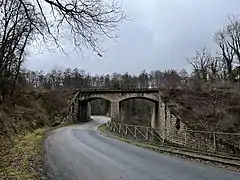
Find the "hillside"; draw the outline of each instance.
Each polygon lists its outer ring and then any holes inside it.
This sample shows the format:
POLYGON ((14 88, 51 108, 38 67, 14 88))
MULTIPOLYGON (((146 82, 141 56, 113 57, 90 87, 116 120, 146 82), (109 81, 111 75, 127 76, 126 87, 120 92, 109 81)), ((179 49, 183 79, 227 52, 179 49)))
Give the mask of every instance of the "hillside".
POLYGON ((19 134, 24 134, 32 131, 38 128, 41 128, 45 126, 49 126, 58 121, 64 117, 66 113, 66 108, 70 99, 72 98, 74 92, 68 91, 35 91, 17 90, 13 96, 0 105, 0 131, 1 151, 1 155, 5 154, 9 148, 13 145, 12 138, 19 134))
POLYGON ((240 132, 240 92, 236 89, 226 89, 204 90, 181 90, 164 90, 164 100, 168 105, 173 113, 177 114, 188 127, 192 129, 203 130, 217 131, 230 132, 240 132))

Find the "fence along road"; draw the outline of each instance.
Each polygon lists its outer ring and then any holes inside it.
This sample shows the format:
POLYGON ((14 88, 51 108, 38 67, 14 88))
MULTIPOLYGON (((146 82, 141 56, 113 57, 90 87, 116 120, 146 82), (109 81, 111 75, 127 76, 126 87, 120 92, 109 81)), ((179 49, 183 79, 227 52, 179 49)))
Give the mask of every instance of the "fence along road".
POLYGON ((211 132, 207 131, 200 131, 186 130, 180 134, 178 134, 174 137, 167 137, 164 132, 164 129, 155 129, 151 127, 141 126, 126 124, 118 123, 109 121, 107 124, 107 128, 111 131, 117 134, 122 137, 132 138, 141 141, 145 141, 156 144, 160 146, 168 145, 181 147, 199 152, 203 152, 214 155, 218 155, 240 159, 240 134, 236 133, 211 132))
POLYGON ((95 117, 93 121, 88 122, 81 125, 73 125, 54 130, 50 132, 45 142, 46 158, 46 163, 49 168, 51 173, 55 179, 62 180, 68 179, 71 180, 78 180, 82 179, 87 180, 158 180, 192 180, 212 179, 223 180, 236 180, 240 179, 240 174, 235 172, 213 167, 164 154, 158 153, 122 142, 118 140, 103 136, 97 131, 97 127, 101 124, 105 123, 108 119, 100 117, 95 117))

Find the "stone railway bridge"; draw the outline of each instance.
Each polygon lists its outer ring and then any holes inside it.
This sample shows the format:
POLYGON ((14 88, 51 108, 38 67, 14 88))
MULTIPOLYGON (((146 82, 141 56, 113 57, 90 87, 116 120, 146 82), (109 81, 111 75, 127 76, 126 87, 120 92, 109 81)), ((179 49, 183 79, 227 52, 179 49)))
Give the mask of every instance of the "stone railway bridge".
MULTIPOLYGON (((195 135, 190 135, 194 133, 193 131, 189 131, 187 127, 176 114, 171 113, 170 109, 164 101, 162 100, 163 94, 160 89, 128 89, 118 90, 96 89, 90 90, 77 90, 74 97, 71 102, 69 108, 69 114, 67 118, 69 120, 75 122, 87 121, 90 120, 91 111, 91 107, 90 102, 96 99, 103 99, 109 101, 111 104, 111 121, 122 123, 123 122, 124 116, 124 111, 122 107, 122 103, 127 100, 132 99, 145 99, 150 101, 154 103, 154 106, 152 110, 151 126, 157 135, 158 134, 163 140, 167 140, 169 142, 190 147, 191 149, 197 145, 200 151, 206 151, 207 148, 214 152, 216 151, 216 145, 218 142, 218 147, 224 147, 223 149, 229 148, 229 143, 231 146, 230 151, 233 146, 229 141, 227 144, 221 143, 227 140, 220 132, 217 139, 215 133, 211 132, 207 132, 207 137, 205 133, 199 133, 202 131, 196 131, 195 135), (214 134, 213 138, 209 137, 214 134), (202 140, 204 137, 204 141, 202 140)), ((234 148, 238 150, 239 153, 240 145, 239 138, 240 134, 234 136, 238 143, 234 143, 234 148), (236 148, 236 144, 239 146, 236 148)), ((228 132, 227 137, 230 137, 228 132)))
POLYGON ((165 129, 167 134, 171 134, 175 132, 185 128, 185 126, 176 115, 172 114, 170 110, 162 100, 162 94, 161 90, 157 89, 130 89, 118 90, 94 89, 92 90, 78 90, 72 102, 70 107, 70 111, 72 116, 71 118, 74 122, 87 121, 90 117, 91 113, 91 109, 90 102, 96 99, 103 99, 109 101, 111 104, 111 111, 110 109, 111 120, 117 122, 122 122, 124 118, 124 112, 122 106, 122 102, 131 99, 145 99, 150 101, 154 103, 154 107, 152 110, 151 127, 158 129, 165 129))

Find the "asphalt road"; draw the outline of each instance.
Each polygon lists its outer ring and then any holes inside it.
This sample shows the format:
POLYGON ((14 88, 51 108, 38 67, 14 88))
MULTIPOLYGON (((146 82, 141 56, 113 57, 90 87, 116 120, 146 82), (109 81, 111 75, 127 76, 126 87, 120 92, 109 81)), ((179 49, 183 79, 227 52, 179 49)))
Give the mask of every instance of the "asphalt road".
POLYGON ((201 180, 205 179, 216 180, 240 180, 240 174, 238 173, 225 170, 186 160, 176 157, 155 152, 128 144, 115 139, 108 138, 100 134, 97 130, 98 125, 106 122, 106 119, 99 117, 92 121, 81 125, 69 126, 57 129, 50 132, 45 142, 46 158, 46 164, 51 174, 53 179, 62 180, 201 180))

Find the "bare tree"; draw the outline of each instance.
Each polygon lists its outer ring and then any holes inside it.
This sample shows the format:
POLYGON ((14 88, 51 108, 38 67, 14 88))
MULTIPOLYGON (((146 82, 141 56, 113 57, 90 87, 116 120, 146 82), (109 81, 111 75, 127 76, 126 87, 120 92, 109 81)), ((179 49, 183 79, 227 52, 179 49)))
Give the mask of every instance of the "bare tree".
POLYGON ((222 58, 217 56, 216 57, 212 57, 212 60, 210 64, 209 71, 209 75, 212 82, 216 82, 215 81, 220 79, 220 75, 223 68, 222 58))
MULTIPOLYGON (((68 39, 75 44, 76 49, 80 49, 83 47, 89 48, 97 52, 99 56, 102 56, 99 51, 101 50, 100 42, 106 37, 113 38, 117 37, 115 33, 119 22, 126 18, 121 8, 121 5, 113 1, 111 5, 104 0, 10 0, 0 0, 0 80, 0 90, 3 97, 9 89, 13 90, 17 81, 24 58, 26 55, 26 47, 31 42, 36 42, 36 39, 42 39, 45 44, 52 43, 52 42, 64 51, 61 45, 62 40, 68 39)), ((52 76, 47 81, 57 81, 52 76)))
POLYGON ((219 31, 215 34, 215 41, 219 47, 221 51, 221 55, 223 58, 224 64, 226 65, 227 71, 228 76, 231 81, 234 79, 233 74, 232 72, 233 68, 234 57, 236 56, 238 58, 239 64, 240 62, 240 22, 234 15, 233 18, 230 18, 230 22, 227 26, 227 27, 219 31))
POLYGON ((180 86, 181 80, 181 78, 177 71, 173 70, 167 70, 169 71, 165 71, 163 75, 163 78, 165 87, 169 88, 170 89, 174 89, 180 86))
POLYGON ((99 42, 101 42, 104 37, 115 38, 116 36, 116 32, 119 22, 126 18, 124 13, 121 8, 121 4, 113 1, 111 4, 108 3, 104 0, 36 0, 32 1, 24 0, 18 0, 24 6, 27 19, 31 19, 29 12, 29 7, 26 5, 30 4, 34 6, 39 19, 43 21, 44 26, 40 23, 40 27, 45 27, 40 29, 39 30, 39 23, 37 22, 30 21, 32 24, 42 36, 43 40, 45 43, 50 41, 55 43, 59 47, 61 48, 61 38, 68 39, 75 44, 76 49, 82 49, 84 46, 93 50, 97 52, 101 56, 102 56, 99 51, 100 47, 99 42))
MULTIPOLYGON (((26 46, 33 36, 32 37, 32 32, 34 31, 33 27, 29 20, 26 20, 23 6, 17 1, 0 0, 0 5, 1 14, 0 23, 0 85, 0 89, 3 99, 5 95, 6 91, 13 90, 19 75, 19 73, 25 54, 25 50, 26 46)), ((34 22, 35 15, 34 6, 30 6, 26 5, 29 10, 28 14, 31 15, 31 21, 34 22)))
POLYGON ((240 18, 239 16, 233 15, 233 16, 229 18, 229 23, 227 27, 226 28, 226 37, 228 45, 234 52, 238 60, 238 61, 240 65, 240 18))
POLYGON ((194 71, 194 73, 197 79, 201 79, 205 81, 205 82, 207 81, 209 77, 208 78, 209 73, 209 69, 214 62, 214 59, 211 54, 210 50, 206 49, 208 48, 204 48, 199 51, 196 51, 196 55, 193 57, 187 60, 192 66, 194 71))

